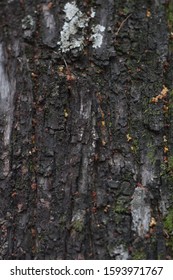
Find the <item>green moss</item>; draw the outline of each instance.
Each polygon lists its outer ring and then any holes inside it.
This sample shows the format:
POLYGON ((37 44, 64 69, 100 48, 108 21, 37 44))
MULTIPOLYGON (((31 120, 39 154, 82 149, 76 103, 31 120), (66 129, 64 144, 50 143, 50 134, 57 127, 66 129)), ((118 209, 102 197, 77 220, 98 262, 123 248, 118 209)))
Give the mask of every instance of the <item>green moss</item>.
POLYGON ((172 111, 173 111, 173 105, 172 101, 169 105, 169 112, 172 111))
POLYGON ((169 91, 169 101, 168 106, 169 110, 169 114, 172 115, 173 109, 173 89, 169 91))
POLYGON ((147 146, 148 150, 147 153, 147 157, 152 165, 155 165, 156 160, 155 153, 156 153, 155 146, 151 143, 150 142, 147 146))
POLYGON ((28 165, 29 169, 29 172, 34 173, 35 169, 34 164, 32 160, 30 160, 28 165))
POLYGON ((123 13, 124 15, 128 15, 130 13, 130 9, 128 7, 124 7, 123 9, 123 13))
POLYGON ((131 172, 125 172, 122 177, 122 180, 126 181, 130 181, 128 182, 133 181, 131 182, 135 181, 133 179, 133 173, 131 172))
POLYGON ((83 228, 84 228, 84 224, 82 220, 75 220, 74 222, 73 220, 72 227, 75 231, 82 232, 83 228))
POLYGON ((154 165, 156 161, 155 155, 155 151, 154 150, 150 150, 147 154, 147 158, 148 157, 151 164, 154 165))
POLYGON ((171 233, 173 237, 173 209, 172 207, 169 211, 169 212, 165 218, 164 222, 164 226, 166 230, 167 230, 170 235, 171 233))
POLYGON ((172 173, 173 171, 173 156, 170 156, 168 159, 168 171, 172 173))
POLYGON ((63 225, 62 226, 66 225, 67 219, 65 215, 62 215, 59 220, 59 224, 63 225))
MULTIPOLYGON (((173 1, 171 0, 171 2, 170 0, 166 10, 167 18, 167 19, 169 30, 171 33, 173 30, 173 1)), ((173 41, 171 40, 170 39, 169 46, 172 51, 173 49, 173 41)))
MULTIPOLYGON (((121 213, 119 213, 115 212, 114 215, 114 219, 116 226, 119 226, 122 221, 123 218, 121 217, 123 217, 121 213)), ((114 210, 113 209, 113 211, 114 211, 114 210)))
POLYGON ((137 138, 133 138, 132 140, 131 147, 130 148, 132 153, 135 157, 135 160, 138 164, 140 161, 140 156, 139 149, 140 151, 139 146, 139 140, 137 138))
POLYGON ((133 147, 134 148, 133 151, 135 154, 138 152, 139 148, 139 143, 138 139, 134 139, 133 142, 132 148, 133 147))
POLYGON ((113 208, 114 212, 119 213, 124 213, 124 209, 123 204, 122 206, 119 202, 116 206, 115 204, 114 210, 113 208))
POLYGON ((164 228, 169 236, 169 238, 168 238, 166 243, 167 247, 173 251, 173 208, 171 208, 166 216, 164 220, 164 228))
POLYGON ((116 213, 120 214, 123 213, 127 213, 128 212, 128 208, 126 204, 126 201, 124 199, 120 199, 117 201, 116 202, 113 208, 113 212, 116 213))
MULTIPOLYGON (((128 68, 128 70, 129 70, 133 73, 137 72, 136 71, 137 64, 134 63, 134 61, 133 63, 131 59, 128 59, 126 63, 126 64, 128 68)), ((140 57, 135 58, 137 59, 138 62, 140 59, 140 57)), ((121 51, 121 48, 120 49, 121 51)))
POLYGON ((169 4, 167 10, 167 18, 169 27, 172 31, 173 25, 173 1, 169 1, 169 4))
POLYGON ((136 250, 132 255, 132 259, 135 260, 146 260, 146 253, 144 251, 140 250, 136 250))
POLYGON ((168 158, 168 162, 166 163, 162 163, 160 167, 161 167, 161 171, 160 174, 161 176, 165 176, 166 180, 167 178, 168 183, 172 184, 173 180, 173 156, 169 156, 168 158))
POLYGON ((109 122, 109 126, 111 129, 112 125, 112 122, 109 122))
POLYGON ((173 89, 169 91, 169 96, 172 101, 173 101, 173 89))

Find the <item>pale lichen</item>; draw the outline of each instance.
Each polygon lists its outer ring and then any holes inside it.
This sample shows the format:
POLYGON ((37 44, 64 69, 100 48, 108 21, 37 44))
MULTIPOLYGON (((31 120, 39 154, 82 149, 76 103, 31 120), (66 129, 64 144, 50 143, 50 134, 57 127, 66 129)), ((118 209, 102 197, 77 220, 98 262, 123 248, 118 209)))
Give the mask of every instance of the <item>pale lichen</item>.
MULTIPOLYGON (((83 50, 85 43, 87 40, 88 36, 85 31, 88 26, 91 19, 95 17, 95 12, 92 7, 89 14, 89 16, 80 11, 80 10, 77 6, 75 1, 66 4, 64 7, 65 17, 65 21, 61 32, 60 33, 60 40, 57 44, 60 46, 60 50, 64 53, 75 49, 79 51, 83 50)), ((92 26, 91 29, 92 34, 89 39, 92 43, 93 48, 97 48, 101 47, 103 40, 103 33, 105 29, 105 27, 101 25, 97 24, 99 25, 92 26)))
POLYGON ((93 33, 90 38, 90 40, 91 40, 93 44, 93 48, 100 48, 102 44, 103 40, 103 32, 105 31, 105 27, 99 24, 97 25, 92 27, 92 31, 93 33))
POLYGON ((65 22, 63 26, 63 28, 60 34, 61 38, 61 41, 59 42, 58 43, 62 52, 66 52, 73 49, 78 48, 76 49, 82 50, 84 46, 84 39, 85 41, 84 34, 84 28, 88 26, 88 24, 89 18, 84 14, 80 11, 76 5, 76 1, 71 3, 67 3, 64 8, 65 16, 65 22))
POLYGON ((36 24, 34 18, 30 15, 25 16, 22 20, 22 28, 24 32, 24 34, 23 35, 25 39, 30 39, 35 31, 36 27, 36 24))
POLYGON ((113 247, 115 246, 110 246, 112 247, 108 248, 110 256, 116 259, 117 260, 127 260, 129 258, 129 254, 127 249, 125 248, 123 244, 120 244, 120 245, 113 247))

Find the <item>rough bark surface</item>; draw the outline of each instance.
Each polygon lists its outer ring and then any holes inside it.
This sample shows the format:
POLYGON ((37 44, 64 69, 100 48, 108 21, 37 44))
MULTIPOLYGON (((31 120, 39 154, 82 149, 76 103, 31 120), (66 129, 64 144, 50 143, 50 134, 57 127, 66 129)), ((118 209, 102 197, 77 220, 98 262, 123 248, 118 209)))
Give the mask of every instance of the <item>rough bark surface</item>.
POLYGON ((0 228, 0 259, 173 259, 173 98, 173 64, 172 59, 173 5, 172 1, 157 0, 153 1, 136 0, 96 0, 74 1, 54 0, 50 1, 32 0, 1 0, 0 5, 0 228))

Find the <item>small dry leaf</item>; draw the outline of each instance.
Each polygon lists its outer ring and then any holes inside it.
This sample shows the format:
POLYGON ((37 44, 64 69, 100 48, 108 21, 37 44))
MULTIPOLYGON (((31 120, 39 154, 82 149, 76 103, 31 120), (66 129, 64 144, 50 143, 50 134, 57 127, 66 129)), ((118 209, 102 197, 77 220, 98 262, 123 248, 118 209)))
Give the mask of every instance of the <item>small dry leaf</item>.
POLYGON ((64 66, 62 65, 60 65, 57 70, 59 76, 63 77, 65 75, 64 72, 64 66))
POLYGON ((131 138, 130 134, 128 134, 126 135, 127 139, 128 142, 132 140, 132 136, 131 138))
POLYGON ((170 150, 169 149, 166 145, 164 148, 164 153, 166 153, 170 150))
POLYGON ((164 163, 168 163, 168 159, 165 155, 163 158, 164 163))
POLYGON ((35 143, 36 138, 35 135, 32 135, 31 140, 32 140, 32 144, 36 144, 35 143))
POLYGON ((76 80, 76 78, 73 74, 69 73, 71 74, 67 74, 66 77, 67 81, 72 81, 76 80))
POLYGON ((103 120, 105 116, 105 115, 103 111, 102 110, 101 108, 101 115, 103 120))
POLYGON ((161 95, 164 97, 166 97, 168 92, 168 88, 167 87, 163 85, 163 90, 162 88, 161 95))
POLYGON ((166 112, 168 112, 169 108, 167 105, 164 105, 163 107, 163 111, 166 112))
POLYGON ((156 103, 160 100, 161 100, 166 97, 168 92, 168 88, 164 85, 163 84, 163 88, 160 94, 155 97, 154 96, 151 100, 152 103, 156 103))
POLYGON ((152 217, 150 223, 150 227, 156 226, 157 223, 154 217, 152 217))
POLYGON ((37 149, 36 147, 33 147, 31 152, 34 153, 36 153, 37 149))
POLYGON ((105 121, 102 121, 101 123, 104 128, 105 125, 105 121))
POLYGON ((34 79, 35 78, 39 76, 33 72, 32 71, 31 75, 34 79))
POLYGON ((14 198, 17 194, 17 192, 14 192, 10 195, 14 198))
POLYGON ((64 70, 64 66, 62 65, 61 64, 58 68, 59 73, 60 72, 63 72, 64 70))
POLYGON ((64 109, 64 117, 67 118, 68 117, 68 113, 66 109, 64 109))
POLYGON ((37 184, 35 182, 31 184, 31 187, 34 192, 37 188, 37 184))
POLYGON ((147 17, 151 17, 151 14, 150 10, 147 10, 146 15, 147 17))

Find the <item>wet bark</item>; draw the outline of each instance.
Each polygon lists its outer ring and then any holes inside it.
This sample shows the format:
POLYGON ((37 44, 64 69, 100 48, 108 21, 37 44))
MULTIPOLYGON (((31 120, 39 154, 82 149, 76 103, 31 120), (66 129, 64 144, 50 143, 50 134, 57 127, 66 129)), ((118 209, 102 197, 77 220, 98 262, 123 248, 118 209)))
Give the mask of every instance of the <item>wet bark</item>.
POLYGON ((171 36, 173 30, 172 1, 157 0, 153 1, 133 0, 105 0, 65 1, 61 0, 45 1, 4 0, 0 2, 0 183, 0 259, 173 259, 173 253, 173 134, 173 85, 172 78, 173 70, 171 36))

